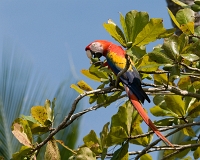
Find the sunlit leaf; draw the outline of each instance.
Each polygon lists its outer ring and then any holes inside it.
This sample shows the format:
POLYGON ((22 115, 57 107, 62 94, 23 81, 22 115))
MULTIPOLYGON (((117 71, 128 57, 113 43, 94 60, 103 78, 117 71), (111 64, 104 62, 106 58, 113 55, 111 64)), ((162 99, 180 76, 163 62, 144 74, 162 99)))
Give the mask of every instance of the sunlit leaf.
POLYGON ((40 123, 44 126, 46 125, 46 121, 48 120, 47 112, 45 108, 42 106, 33 106, 31 109, 31 115, 40 123))
POLYGON ((196 135, 192 128, 190 127, 185 127, 187 128, 183 128, 182 131, 184 134, 184 135, 192 137, 196 136, 196 135))
POLYGON ((162 74, 156 74, 152 75, 154 76, 154 83, 158 85, 166 84, 170 84, 171 83, 167 81, 169 81, 166 73, 162 74))
POLYGON ((194 34, 194 22, 189 22, 185 24, 181 24, 180 27, 180 28, 184 34, 185 33, 187 35, 194 34))
POLYGON ((71 84, 70 87, 71 88, 75 90, 76 91, 81 94, 85 92, 85 91, 80 88, 76 85, 75 84, 71 84))
POLYGON ((101 78, 97 77, 97 76, 90 73, 89 70, 84 69, 80 71, 82 72, 81 73, 87 77, 93 80, 98 81, 100 82, 101 80, 101 78))
POLYGON ((59 149, 58 147, 55 139, 52 139, 48 141, 47 144, 45 153, 44 158, 44 160, 60 160, 61 158, 60 154, 59 149))
POLYGON ((161 19, 151 18, 149 22, 137 36, 133 45, 142 46, 140 45, 145 45, 156 40, 159 35, 165 31, 165 28, 163 26, 163 20, 161 19))
POLYGON ((185 35, 187 34, 182 33, 178 38, 178 49, 180 53, 181 53, 184 47, 188 45, 188 43, 189 37, 185 35))
POLYGON ((117 41, 124 47, 126 47, 126 41, 123 33, 119 27, 110 19, 109 18, 108 23, 104 23, 103 25, 107 32, 117 41))
POLYGON ((45 102, 44 107, 46 109, 47 113, 48 120, 52 122, 53 119, 51 105, 51 101, 47 99, 45 102))
POLYGON ((180 28, 180 24, 179 23, 176 19, 176 18, 171 11, 167 8, 169 14, 172 20, 177 27, 180 28))
POLYGON ((193 117, 191 118, 195 118, 200 115, 200 102, 194 102, 196 103, 192 104, 188 110, 188 116, 193 117))
POLYGON ((99 67, 94 66, 96 65, 91 65, 89 69, 89 72, 94 75, 102 79, 108 79, 108 77, 107 72, 100 70, 99 71, 99 67))
POLYGON ((92 91, 93 90, 92 87, 89 86, 85 81, 81 80, 77 82, 77 84, 79 87, 80 88, 85 91, 92 91))
POLYGON ((126 24, 124 16, 120 13, 119 12, 120 16, 120 23, 124 32, 126 39, 126 41, 129 41, 129 34, 128 33, 126 24))
POLYGON ((163 109, 159 106, 155 106, 151 108, 150 107, 150 111, 154 116, 158 117, 163 116, 170 116, 177 117, 177 115, 172 112, 173 111, 163 109))

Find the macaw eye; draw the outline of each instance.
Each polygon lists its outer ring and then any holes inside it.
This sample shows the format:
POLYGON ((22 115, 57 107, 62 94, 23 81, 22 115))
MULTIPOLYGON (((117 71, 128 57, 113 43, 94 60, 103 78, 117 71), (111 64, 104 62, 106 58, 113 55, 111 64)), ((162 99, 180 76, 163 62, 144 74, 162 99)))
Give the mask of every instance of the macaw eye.
POLYGON ((90 50, 87 50, 86 53, 88 58, 91 59, 92 58, 92 54, 90 50))

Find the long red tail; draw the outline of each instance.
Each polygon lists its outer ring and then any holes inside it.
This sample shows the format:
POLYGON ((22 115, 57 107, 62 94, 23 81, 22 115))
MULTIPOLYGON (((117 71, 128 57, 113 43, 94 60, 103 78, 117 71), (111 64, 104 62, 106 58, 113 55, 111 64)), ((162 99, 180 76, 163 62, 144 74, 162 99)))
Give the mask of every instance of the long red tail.
POLYGON ((173 144, 170 143, 166 137, 161 134, 161 133, 156 127, 150 119, 146 112, 145 111, 135 95, 130 91, 128 87, 124 85, 125 90, 130 100, 135 108, 138 112, 145 122, 153 131, 153 132, 167 144, 172 147, 174 147, 173 144))

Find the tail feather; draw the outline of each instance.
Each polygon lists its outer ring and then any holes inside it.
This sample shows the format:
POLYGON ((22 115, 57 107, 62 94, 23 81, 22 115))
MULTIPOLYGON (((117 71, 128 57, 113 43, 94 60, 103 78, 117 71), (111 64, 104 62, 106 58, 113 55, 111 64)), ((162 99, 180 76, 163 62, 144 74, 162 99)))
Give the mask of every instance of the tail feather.
POLYGON ((135 95, 133 94, 132 93, 127 86, 123 86, 125 87, 125 90, 131 102, 142 118, 145 122, 153 131, 153 132, 167 144, 172 147, 174 147, 173 144, 170 143, 166 137, 161 134, 161 133, 156 127, 150 119, 147 114, 143 108, 135 95))

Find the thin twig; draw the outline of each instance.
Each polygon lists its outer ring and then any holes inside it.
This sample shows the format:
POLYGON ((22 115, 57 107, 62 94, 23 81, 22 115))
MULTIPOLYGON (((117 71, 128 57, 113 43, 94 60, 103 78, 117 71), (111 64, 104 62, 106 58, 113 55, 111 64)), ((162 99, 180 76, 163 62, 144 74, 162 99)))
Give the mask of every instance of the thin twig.
POLYGON ((200 72, 200 69, 191 67, 181 62, 180 64, 186 68, 192 71, 200 72))

